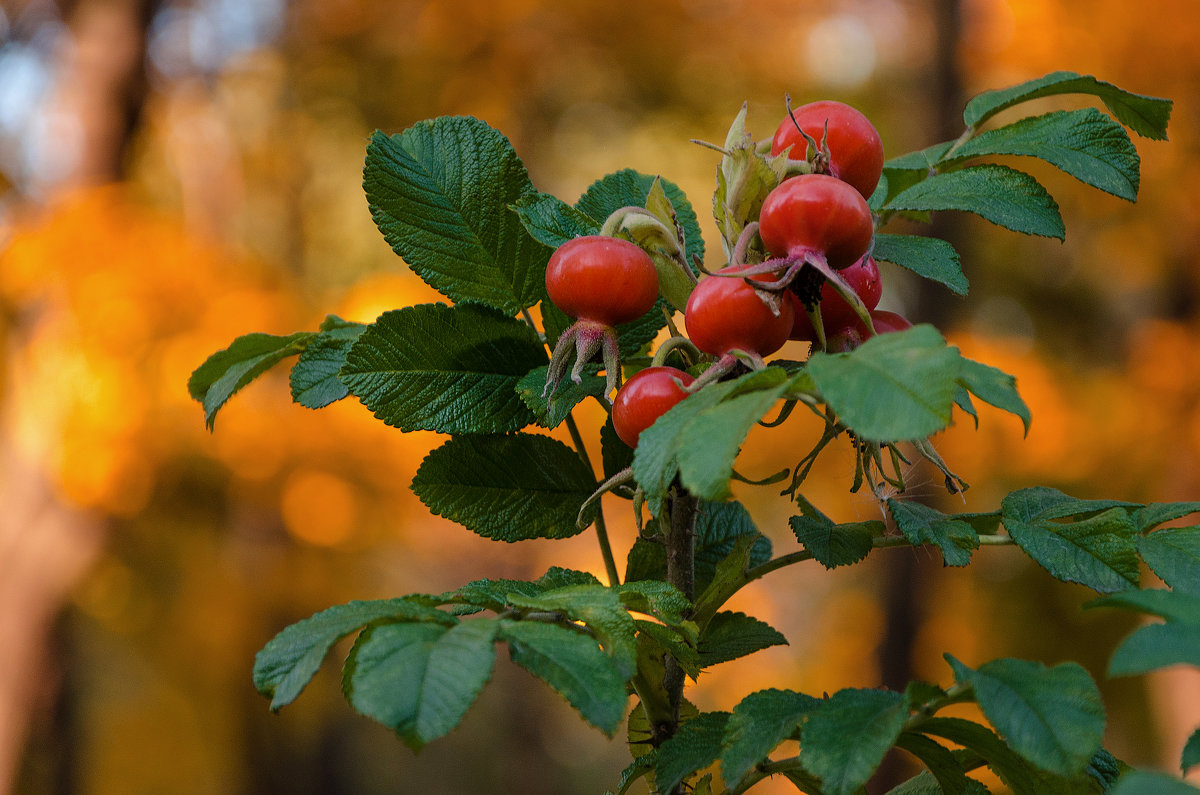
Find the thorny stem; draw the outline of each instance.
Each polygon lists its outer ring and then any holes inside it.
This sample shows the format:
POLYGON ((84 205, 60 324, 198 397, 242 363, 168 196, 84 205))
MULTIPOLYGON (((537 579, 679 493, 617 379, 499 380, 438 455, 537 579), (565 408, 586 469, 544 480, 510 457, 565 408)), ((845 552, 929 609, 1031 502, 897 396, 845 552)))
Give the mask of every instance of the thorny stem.
MULTIPOLYGON (((666 504, 665 544, 666 548, 667 582, 676 588, 691 602, 695 597, 695 541, 694 534, 697 515, 698 500, 676 482, 666 504)), ((670 705, 671 717, 668 723, 651 726, 656 747, 673 735, 678 728, 685 676, 684 670, 673 657, 668 656, 665 661, 665 671, 662 684, 670 705)))
MULTIPOLYGON (((620 579, 608 534, 602 508, 598 505, 595 523, 597 536, 605 566, 610 587, 620 586, 620 579)), ((589 470, 593 469, 583 440, 573 416, 568 415, 565 421, 572 440, 581 459, 589 470)))

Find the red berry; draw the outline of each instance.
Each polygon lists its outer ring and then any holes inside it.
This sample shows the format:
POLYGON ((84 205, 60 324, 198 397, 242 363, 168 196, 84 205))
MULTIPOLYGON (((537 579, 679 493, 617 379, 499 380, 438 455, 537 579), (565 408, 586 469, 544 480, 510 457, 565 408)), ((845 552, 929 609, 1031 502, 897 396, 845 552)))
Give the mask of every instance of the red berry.
POLYGON ((881 139, 875 127, 861 112, 841 102, 825 100, 806 104, 794 110, 792 116, 785 117, 776 132, 772 142, 771 153, 776 156, 790 145, 789 158, 798 160, 805 159, 808 145, 800 130, 820 144, 824 138, 829 154, 829 173, 853 186, 864 198, 870 196, 879 182, 884 162, 881 139))
MULTIPOLYGON (((741 270, 741 266, 727 266, 715 274, 702 279, 692 292, 685 311, 685 324, 689 338, 701 351, 718 356, 737 349, 764 356, 774 353, 787 341, 794 319, 793 304, 784 296, 778 314, 773 313, 751 286, 741 278, 719 275, 735 273, 741 270)), ((775 277, 768 274, 756 278, 774 282, 775 277)))
POLYGON ((636 447, 640 434, 673 406, 688 396, 683 388, 695 382, 693 377, 677 368, 665 366, 652 366, 638 372, 627 381, 616 394, 612 410, 613 426, 619 438, 631 447, 636 447))
MULTIPOLYGON (((838 352, 852 350, 856 348, 872 336, 864 324, 857 317, 853 323, 836 330, 827 337, 827 349, 831 352, 838 352)), ((902 331, 912 327, 912 323, 902 316, 894 312, 882 310, 874 310, 869 313, 877 335, 902 331)))
POLYGON ((593 321, 610 327, 636 319, 652 309, 658 295, 657 271, 649 255, 637 245, 622 239, 596 235, 574 238, 561 246, 553 253, 548 263, 545 277, 547 292, 552 302, 566 314, 575 319, 593 321))
POLYGON ((842 269, 859 260, 868 250, 873 234, 873 224, 870 210, 862 196, 845 182, 827 175, 807 174, 785 180, 766 196, 759 218, 759 234, 767 250, 775 257, 802 257, 807 254, 823 255, 831 269, 842 269))
MULTIPOLYGON (((860 298, 868 310, 874 310, 882 297, 882 286, 878 266, 872 257, 867 256, 838 273, 860 298)), ((820 307, 823 326, 828 330, 837 329, 858 323, 858 316, 850 305, 827 280, 820 290, 820 307)), ((798 305, 791 339, 816 342, 816 336, 807 314, 802 306, 798 305)))

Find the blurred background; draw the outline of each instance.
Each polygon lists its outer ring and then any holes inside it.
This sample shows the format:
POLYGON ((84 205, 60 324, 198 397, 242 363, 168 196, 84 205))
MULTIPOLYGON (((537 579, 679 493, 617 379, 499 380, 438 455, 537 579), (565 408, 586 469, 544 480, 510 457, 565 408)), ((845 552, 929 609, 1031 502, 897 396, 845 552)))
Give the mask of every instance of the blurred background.
MULTIPOLYGON (((337 602, 451 588, 478 577, 536 577, 552 564, 604 571, 591 533, 566 541, 498 545, 429 515, 406 488, 422 457, 440 439, 388 429, 352 400, 315 413, 290 404, 284 369, 239 393, 209 432, 184 386, 192 368, 243 332, 312 330, 327 312, 367 322, 386 309, 438 298, 397 260, 371 222, 360 187, 366 138, 444 113, 477 115, 509 136, 539 189, 572 201, 597 177, 626 166, 679 182, 702 218, 711 256, 720 256, 710 210, 716 155, 688 140, 719 141, 744 100, 757 138, 772 135, 785 102, 837 98, 863 109, 882 133, 888 158, 959 134, 966 97, 1064 68, 1176 101, 1168 144, 1135 139, 1143 159, 1141 202, 1134 207, 1028 161, 1062 205, 1067 243, 1007 234, 968 217, 935 221, 959 247, 973 291, 964 299, 886 269, 884 306, 936 324, 968 355, 1015 374, 1035 419, 1027 439, 1017 419, 982 407, 979 431, 965 420, 939 438, 939 449, 972 487, 964 503, 936 493, 940 478, 914 471, 915 493, 948 510, 992 510, 1010 489, 1046 483, 1078 496, 1153 501, 1200 499, 1200 136, 1200 8, 1188 0, 846 0, 622 3, 533 0, 2 0, 0 25, 0 793, 596 793, 614 785, 628 758, 622 736, 610 740, 583 725, 566 703, 500 655, 495 676, 458 730, 417 754, 343 703, 333 659, 294 705, 274 716, 249 682, 253 653, 283 626, 337 602)), ((996 656, 1081 661, 1101 683, 1109 713, 1108 747, 1127 762, 1176 771, 1183 741, 1200 720, 1200 682, 1193 670, 1107 681, 1106 659, 1137 618, 1080 608, 1091 592, 1055 582, 1015 549, 987 549, 969 569, 945 569, 932 551, 881 550, 862 565, 827 573, 813 562, 772 574, 735 603, 772 623, 792 642, 707 672, 688 694, 703 709, 726 709, 768 685, 812 692, 951 678, 942 651, 974 665, 996 656)), ((827 452, 804 493, 836 519, 868 518, 878 510, 866 497, 846 493, 854 467, 847 451, 827 452)), ((753 434, 738 469, 753 478, 796 464, 815 431, 797 417, 769 440, 753 434)), ((771 487, 737 491, 779 552, 798 548, 785 523, 792 509, 771 487)), ((625 502, 608 505, 619 557, 634 537, 625 502)), ((1035 110, 1088 104, 1061 97, 1035 110)))

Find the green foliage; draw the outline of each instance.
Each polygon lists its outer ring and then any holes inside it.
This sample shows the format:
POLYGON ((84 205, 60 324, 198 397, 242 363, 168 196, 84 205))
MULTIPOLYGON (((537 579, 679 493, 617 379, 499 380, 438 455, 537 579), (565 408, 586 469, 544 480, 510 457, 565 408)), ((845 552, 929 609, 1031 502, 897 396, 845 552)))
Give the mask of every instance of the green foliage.
POLYGON ((784 740, 798 736, 798 728, 803 718, 820 704, 820 700, 799 692, 780 690, 764 690, 747 695, 734 709, 728 721, 720 757, 722 772, 727 784, 734 786, 745 778, 747 773, 784 740))
POLYGON ((921 236, 878 233, 874 239, 872 254, 876 260, 890 262, 905 268, 923 277, 940 283, 958 295, 966 295, 969 287, 968 279, 963 273, 958 253, 951 244, 941 239, 921 236))
POLYGON ((859 562, 868 555, 873 546, 874 537, 884 534, 884 523, 876 520, 861 522, 837 524, 820 512, 801 496, 797 500, 803 511, 802 515, 792 516, 788 522, 797 539, 811 555, 827 569, 859 562))
POLYGON ((671 792, 690 774, 706 767, 716 761, 719 755, 730 713, 724 712, 706 712, 681 725, 677 733, 660 746, 654 768, 656 784, 660 791, 671 792))
POLYGON ((699 661, 704 668, 736 659, 775 645, 788 645, 785 637, 765 622, 740 612, 723 611, 715 614, 707 624, 699 639, 699 661))
POLYGON ((291 371, 289 378, 293 401, 308 408, 315 409, 322 408, 349 395, 349 388, 339 379, 339 374, 353 345, 366 328, 365 324, 345 321, 335 315, 329 315, 322 324, 320 332, 305 348, 291 371))
POLYGON ((934 544, 940 549, 945 566, 966 566, 970 561, 972 552, 979 547, 979 537, 974 527, 968 522, 953 516, 948 516, 932 508, 917 502, 903 501, 892 498, 887 501, 887 507, 897 526, 912 545, 934 544))
POLYGON ((254 333, 239 337, 227 348, 212 355, 193 372, 188 382, 189 395, 203 405, 206 425, 210 430, 214 427, 216 413, 235 393, 279 362, 302 351, 315 335, 306 331, 284 336, 254 333))
POLYGON ((814 706, 802 727, 800 760, 806 769, 821 778, 824 792, 834 795, 849 795, 865 784, 900 735, 908 715, 908 707, 902 694, 884 690, 846 689, 838 692, 814 706))

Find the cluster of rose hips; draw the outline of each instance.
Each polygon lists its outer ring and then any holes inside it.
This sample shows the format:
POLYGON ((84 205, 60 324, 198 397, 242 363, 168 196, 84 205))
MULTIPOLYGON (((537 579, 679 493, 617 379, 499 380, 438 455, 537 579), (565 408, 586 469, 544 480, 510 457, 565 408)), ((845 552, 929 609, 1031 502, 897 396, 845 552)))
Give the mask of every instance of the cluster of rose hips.
POLYGON ((873 334, 906 329, 910 324, 898 314, 876 310, 882 291, 878 266, 869 254, 875 225, 867 201, 883 173, 882 141, 871 122, 856 109, 839 102, 821 100, 788 112, 773 138, 770 154, 800 161, 802 173, 785 179, 765 197, 757 221, 747 224, 728 266, 700 279, 687 299, 684 321, 690 344, 714 361, 698 378, 674 367, 656 365, 643 369, 621 385, 615 326, 639 318, 653 307, 659 292, 657 266, 644 249, 624 239, 600 235, 575 238, 554 251, 547 268, 546 283, 549 300, 576 321, 557 341, 546 387, 551 391, 563 376, 574 347, 573 379, 579 382, 583 366, 601 351, 610 391, 617 389, 611 417, 618 436, 631 446, 658 417, 704 383, 734 370, 739 362, 757 368, 790 339, 811 342, 815 348, 836 352, 852 350, 873 334), (764 251, 762 261, 740 261, 752 250, 764 251))

